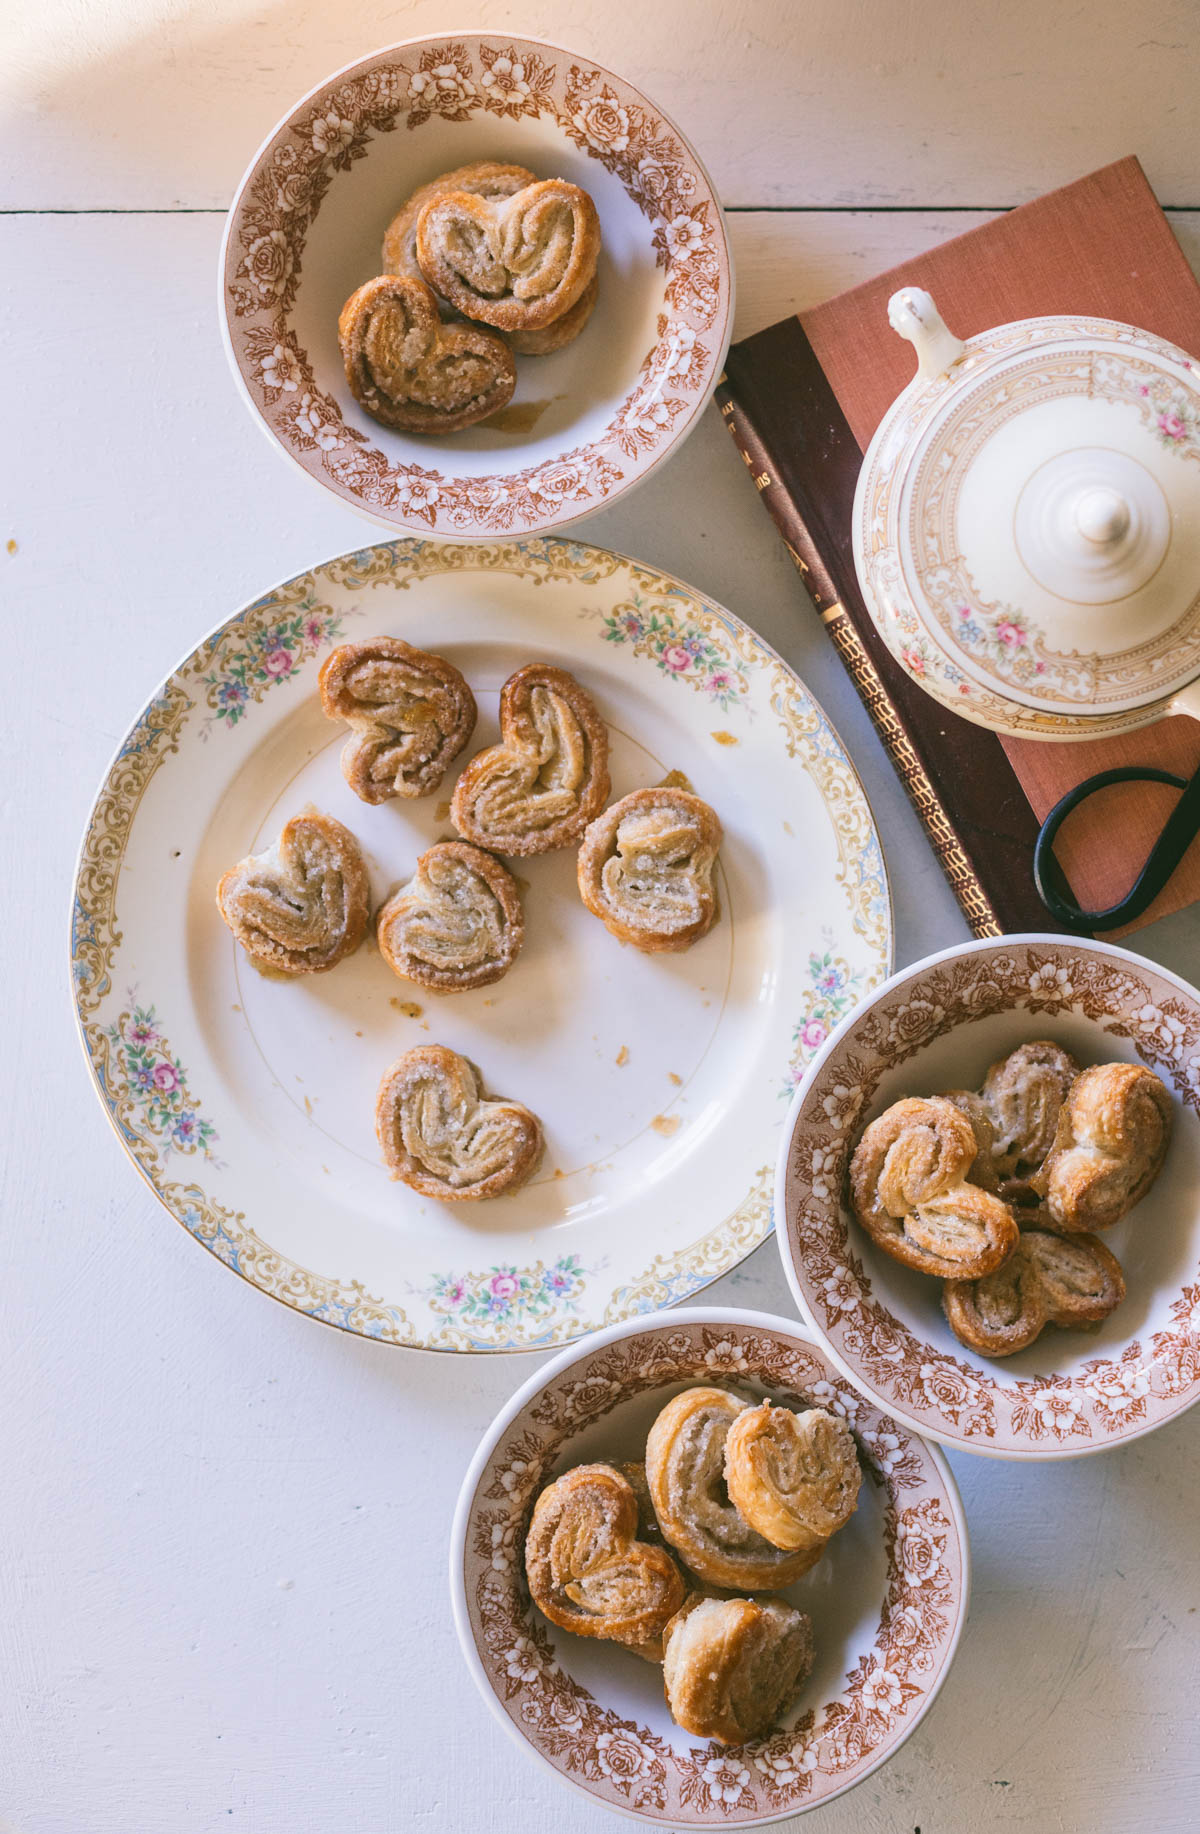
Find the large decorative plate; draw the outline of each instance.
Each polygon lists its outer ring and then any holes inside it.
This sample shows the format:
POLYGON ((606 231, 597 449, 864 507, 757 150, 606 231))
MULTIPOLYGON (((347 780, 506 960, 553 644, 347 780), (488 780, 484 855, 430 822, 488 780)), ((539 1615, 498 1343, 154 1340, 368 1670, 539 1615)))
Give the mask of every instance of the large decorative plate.
POLYGON ((967 1528, 952 1474, 940 1452, 863 1398, 801 1327, 780 1317, 712 1307, 623 1323, 552 1360, 513 1397, 490 1427, 464 1481, 451 1535, 450 1586, 456 1626, 472 1677, 504 1730, 563 1782, 596 1803, 668 1829, 746 1828, 823 1807, 888 1761, 922 1721, 949 1673, 967 1612, 970 1574, 967 1528), (662 1670, 610 1643, 560 1632, 531 1605, 521 1559, 532 1505, 547 1480, 572 1465, 595 1459, 642 1459, 648 1427, 671 1395, 698 1381, 797 1407, 819 1406, 843 1416, 856 1437, 864 1478, 854 1514, 811 1572, 784 1594, 812 1620, 816 1661, 797 1701, 772 1733, 733 1748, 697 1738, 674 1724, 664 1701, 662 1670))
POLYGON ((228 354, 248 404, 276 448, 319 484, 391 530, 465 539, 556 530, 613 501, 649 474, 694 427, 721 372, 733 322, 733 274, 721 207, 702 163, 679 129, 627 80, 561 47, 508 35, 462 33, 395 44, 340 70, 295 105, 259 149, 231 205, 220 265, 220 311, 228 354), (603 237, 597 308, 582 335, 552 356, 519 359, 514 402, 487 423, 450 437, 414 436, 383 428, 357 405, 347 386, 337 341, 337 316, 351 292, 380 272, 383 231, 410 192, 450 169, 482 159, 518 162, 544 178, 559 176, 588 190, 597 205, 603 237))
POLYGON ((450 1350, 531 1350, 684 1297, 738 1263, 771 1229, 771 1166, 796 1075, 843 1013, 888 973, 891 920, 881 849, 862 790, 835 732, 796 676, 737 619, 678 583, 609 552, 559 540, 469 548, 399 541, 344 556, 287 582, 223 624, 175 670, 134 725, 105 777, 85 835, 76 886, 72 951, 78 1016, 96 1087, 127 1150, 168 1209, 202 1244, 262 1290, 327 1323, 394 1343, 450 1350), (321 660, 339 640, 384 632, 439 650, 463 669, 480 703, 474 747, 493 742, 500 685, 515 668, 538 658, 564 664, 593 692, 612 732, 614 796, 680 770, 717 809, 727 831, 719 872, 721 921, 686 955, 649 957, 618 944, 579 901, 571 850, 520 863, 528 937, 515 969, 493 987, 438 999, 394 978, 371 942, 329 974, 294 983, 261 977, 235 947, 213 904, 221 870, 271 841, 285 818, 311 802, 345 822, 365 847, 375 903, 411 872, 417 853, 450 831, 443 797, 370 808, 351 794, 338 767, 344 732, 323 718, 315 684, 321 660), (373 1135, 373 1096, 383 1070, 403 1049, 437 1040, 466 1053, 496 1091, 522 1099, 543 1118, 549 1148, 537 1181, 509 1197, 478 1205, 438 1205, 387 1179, 373 1135))

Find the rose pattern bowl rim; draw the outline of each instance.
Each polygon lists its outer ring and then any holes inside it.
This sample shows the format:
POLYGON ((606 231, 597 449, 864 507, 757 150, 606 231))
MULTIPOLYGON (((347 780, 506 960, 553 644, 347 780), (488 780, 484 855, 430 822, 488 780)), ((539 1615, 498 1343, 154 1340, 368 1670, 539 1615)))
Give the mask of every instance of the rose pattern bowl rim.
MULTIPOLYGON (((223 342, 238 388, 266 439, 313 481, 389 531, 467 541, 501 533, 521 536, 562 530, 634 489, 693 431, 722 371, 732 332, 735 283, 732 256, 718 194, 698 152, 675 122, 625 77, 552 41, 504 33, 459 32, 401 40, 353 60, 315 85, 282 116, 253 155, 233 195, 218 262, 218 310, 223 342), (630 358, 622 400, 603 430, 576 443, 567 429, 557 448, 526 467, 519 448, 495 471, 455 476, 445 465, 454 443, 409 442, 395 465, 354 420, 347 390, 323 391, 290 321, 307 233, 334 176, 362 157, 381 132, 465 122, 481 108, 498 122, 549 118, 571 151, 599 161, 619 182, 645 226, 665 286, 653 343, 630 358), (488 90, 499 60, 511 71, 514 60, 525 69, 516 100, 488 90), (614 117, 620 132, 598 133, 594 104, 614 117), (445 70, 453 70, 460 94, 437 96, 445 70)), ((519 145, 489 156, 521 157, 519 145)))
MULTIPOLYGON (((513 1740, 553 1774, 594 1803, 652 1825, 683 1829, 762 1826, 828 1803, 879 1769, 916 1730, 947 1678, 965 1623, 971 1584, 967 1520, 950 1467, 938 1447, 901 1427, 844 1378, 809 1328, 773 1315, 714 1306, 683 1308, 620 1322, 572 1346, 538 1369, 496 1415, 474 1456, 460 1491, 450 1539, 449 1580, 455 1626, 467 1665, 489 1708, 513 1740), (558 1667, 555 1638, 533 1612, 520 1571, 520 1543, 535 1494, 569 1442, 627 1399, 697 1380, 748 1384, 831 1407, 850 1420, 868 1476, 882 1492, 889 1584, 873 1639, 841 1679, 837 1698, 804 1710, 794 1725, 735 1749, 697 1741, 688 1749, 620 1716, 558 1667)), ((855 1645, 870 1634, 860 1624, 855 1645)))
MULTIPOLYGON (((880 1081, 927 1044, 967 1023, 1021 1010, 1031 1013, 1030 1037, 1053 1029, 1054 1018, 1098 1024, 1163 1076, 1177 1101, 1176 1134, 1200 1118, 1200 993, 1173 971, 1108 942, 1030 933, 977 940, 933 953, 894 974, 837 1026, 804 1072, 785 1124, 775 1174, 776 1236, 787 1280, 802 1316, 846 1377, 913 1430, 946 1445, 993 1457, 1040 1461, 1085 1456, 1132 1440, 1176 1417, 1200 1399, 1200 1265, 1158 1299, 1156 1325, 1148 1319, 1120 1353, 1090 1357, 1072 1374, 1056 1369, 1019 1380, 1001 1361, 977 1357, 963 1346, 944 1352, 895 1315, 873 1289, 885 1260, 848 1218, 841 1196, 850 1147, 868 1114, 880 1081), (956 967, 988 960, 989 979, 955 976, 956 967)), ((1049 1361, 1066 1362, 1085 1335, 1050 1331, 1040 1342, 1049 1361)), ((941 1316, 934 1282, 929 1282, 930 1325, 941 1316)))

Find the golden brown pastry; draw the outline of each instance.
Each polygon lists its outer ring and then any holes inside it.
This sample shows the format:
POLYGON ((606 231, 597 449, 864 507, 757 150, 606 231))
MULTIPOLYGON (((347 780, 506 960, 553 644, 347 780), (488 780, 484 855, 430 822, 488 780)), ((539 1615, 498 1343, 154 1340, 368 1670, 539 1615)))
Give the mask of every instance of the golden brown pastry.
POLYGON ((734 1421, 748 1409, 748 1404, 721 1388, 699 1386, 680 1393, 661 1410, 649 1433, 646 1448, 646 1473, 656 1517, 663 1536, 700 1579, 716 1586, 747 1590, 776 1589, 790 1584, 814 1566, 822 1547, 785 1551, 775 1547, 749 1525, 727 1493, 725 1478, 725 1440, 734 1421))
POLYGON ((667 1551, 637 1539, 637 1502, 632 1488, 616 1468, 595 1462, 570 1470, 542 1491, 535 1505, 525 1547, 526 1572, 532 1600, 553 1624, 580 1635, 611 1640, 635 1647, 659 1636, 683 1602, 685 1590, 681 1573, 667 1551))
POLYGON ((1068 1052, 1052 1042, 1043 1040, 1023 1044, 990 1067, 979 1095, 993 1125, 992 1157, 999 1179, 1025 1181, 1040 1168, 1054 1140, 1060 1111, 1080 1067, 1068 1052))
POLYGON ((967 1173, 967 1181, 989 1191, 996 1192, 1000 1189, 1000 1179, 994 1161, 995 1132, 990 1115, 981 1098, 976 1092, 958 1089, 941 1092, 940 1099, 950 1102, 964 1114, 972 1126, 976 1143, 976 1155, 967 1173))
POLYGON ((431 286, 467 317, 507 331, 538 331, 562 317, 579 299, 595 275, 601 240, 599 220, 589 194, 559 178, 535 182, 507 199, 490 200, 458 191, 427 202, 418 215, 416 248, 420 268, 431 286))
POLYGON ((1001 1268, 976 1281, 947 1281, 943 1294, 943 1307, 952 1331, 963 1344, 990 1357, 1008 1356, 1030 1345, 1048 1324, 1067 1329, 1089 1326, 1108 1316, 1125 1296, 1125 1283, 1119 1263, 1098 1238, 1087 1234, 1066 1237, 1036 1229, 1024 1231, 1011 1257, 1001 1268))
POLYGON ((1153 1184, 1164 1162, 1171 1131, 1172 1109, 1170 1094, 1158 1076, 1144 1065, 1117 1063, 1089 1067, 1076 1078, 1060 1114, 1052 1148, 1030 1185, 1041 1199, 1053 1228, 1071 1232, 1110 1227, 1138 1203, 1153 1184))
POLYGON ((849 1519, 857 1503, 861 1474, 854 1437, 844 1420, 818 1407, 798 1412, 766 1401, 746 1409, 731 1422, 725 1442, 725 1476, 730 1500, 753 1529, 776 1547, 791 1550, 821 1548, 849 1519))
MULTIPOLYGON (((536 174, 523 166, 478 160, 442 175, 411 194, 387 228, 383 242, 382 269, 385 274, 401 276, 427 284, 417 259, 416 230, 418 217, 426 204, 457 191, 489 199, 506 198, 536 182, 536 174)), ((526 355, 549 354, 573 340, 585 326, 595 305, 599 281, 596 274, 572 306, 542 329, 502 332, 512 351, 526 355)), ((453 308, 446 302, 445 314, 453 314, 453 308)))
POLYGON ((419 858, 413 878, 390 897, 377 916, 377 937, 381 954, 395 974, 438 994, 483 987, 499 980, 514 963, 524 938, 524 920, 517 883, 504 866, 490 855, 464 842, 445 841, 436 843, 419 858))
POLYGON ((611 806, 586 829, 578 857, 577 876, 582 901, 615 937, 646 952, 684 951, 708 932, 718 912, 713 874, 722 836, 721 823, 710 806, 686 790, 666 787, 635 790, 611 806))
POLYGON ((598 295, 598 275, 594 275, 573 306, 549 324, 539 329, 516 329, 501 333, 512 350, 519 355, 535 356, 551 354, 575 339, 585 327, 592 315, 598 295))
POLYGON ((376 1133, 391 1175, 426 1196, 451 1201, 490 1199, 513 1191, 532 1175, 543 1153, 543 1136, 538 1118, 517 1101, 484 1097, 478 1072, 468 1060, 443 1045, 423 1045, 407 1051, 391 1065, 381 1081, 376 1104, 376 1133))
POLYGON ((222 917, 247 954, 270 969, 290 975, 326 972, 359 947, 365 933, 369 910, 369 880, 357 839, 334 818, 312 811, 290 818, 272 847, 262 855, 246 857, 222 876, 215 897, 222 917))
POLYGON ((450 817, 457 831, 474 845, 509 856, 529 856, 574 844, 602 807, 609 793, 607 730, 591 697, 568 672, 548 664, 533 664, 519 670, 505 683, 500 700, 501 743, 482 752, 470 761, 455 785, 450 817))
POLYGON ((665 1632, 664 1683, 670 1711, 680 1727, 698 1737, 714 1739, 725 1745, 741 1744, 768 1731, 792 1703, 812 1668, 813 1652, 810 1619, 779 1598, 722 1600, 692 1596, 671 1620, 665 1632))
POLYGON ((946 1278, 976 1279, 1000 1265, 1014 1249, 1019 1232, 1011 1209, 998 1196, 966 1181, 979 1151, 971 1121, 947 1099, 902 1098, 869 1125, 854 1152, 849 1171, 850 1200, 857 1220, 880 1248, 907 1267, 946 1278))
POLYGON ((442 324, 434 294, 424 283, 386 274, 368 281, 349 297, 339 317, 338 334, 348 384, 358 403, 376 420, 390 428, 413 433, 444 435, 467 428, 507 405, 515 389, 516 373, 511 351, 501 338, 475 324, 442 324))
POLYGON ((416 234, 418 216, 427 204, 455 192, 463 192, 488 199, 506 198, 536 182, 536 174, 523 166, 492 161, 476 161, 444 173, 413 192, 402 205, 385 232, 382 249, 382 271, 386 274, 404 277, 427 284, 417 259, 416 234))
POLYGON ((345 721, 352 731, 341 755, 342 772, 352 791, 364 801, 377 805, 395 796, 411 800, 435 792, 450 764, 466 745, 475 727, 477 712, 473 693, 458 669, 442 657, 413 647, 397 637, 381 636, 370 640, 339 645, 326 659, 318 674, 322 705, 326 718, 345 721))

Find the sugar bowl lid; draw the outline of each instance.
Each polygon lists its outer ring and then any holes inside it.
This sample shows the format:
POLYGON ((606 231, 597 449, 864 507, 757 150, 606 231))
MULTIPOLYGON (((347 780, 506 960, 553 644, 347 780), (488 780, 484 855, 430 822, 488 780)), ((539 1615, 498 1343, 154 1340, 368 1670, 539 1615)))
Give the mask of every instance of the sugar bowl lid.
POLYGON ((1054 317, 1012 323, 963 342, 947 329, 928 294, 906 288, 889 301, 889 321, 917 350, 918 372, 882 421, 864 462, 855 513, 855 558, 872 613, 894 653, 940 698, 984 724, 1051 737, 1087 737, 1159 716, 1171 694, 1200 674, 1200 374, 1183 351, 1133 327, 1101 319, 1054 317))

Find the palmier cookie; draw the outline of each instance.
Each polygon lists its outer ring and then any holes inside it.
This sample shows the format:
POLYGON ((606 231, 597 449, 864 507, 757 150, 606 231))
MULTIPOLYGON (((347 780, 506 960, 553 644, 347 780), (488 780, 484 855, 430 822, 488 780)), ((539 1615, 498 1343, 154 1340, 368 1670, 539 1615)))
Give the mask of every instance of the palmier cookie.
POLYGON ((464 842, 442 840, 420 855, 414 876, 388 899, 377 915, 377 939, 382 956, 397 975, 437 994, 483 987, 499 980, 514 963, 524 937, 524 920, 517 883, 498 859, 464 842))
POLYGON ((697 796, 680 788, 646 788, 635 790, 608 808, 586 830, 578 856, 577 877, 582 901, 616 938, 649 953, 686 950, 707 933, 718 914, 713 875, 723 830, 715 812, 697 796))
POLYGON ((967 1181, 979 1146, 970 1120, 947 1099, 908 1097, 894 1104, 867 1127, 851 1159, 848 1190, 855 1217, 879 1248, 908 1267, 945 1278, 978 1278, 999 1266, 1014 1249, 1020 1231, 1011 1209, 997 1196, 967 1181))
POLYGON ((467 1059, 441 1044, 411 1048, 392 1064, 381 1081, 376 1102, 376 1133, 391 1175, 426 1196, 447 1201, 479 1200, 497 1197, 516 1189, 534 1173, 543 1152, 542 1129, 536 1115, 516 1101, 484 1096, 478 1071, 467 1059))
POLYGON ((267 853, 245 858, 223 875, 215 893, 220 914, 236 939, 251 957, 270 969, 290 975, 326 972, 359 947, 365 933, 369 911, 369 880, 357 839, 334 818, 312 811, 290 818, 267 853))
POLYGON ((667 1550, 638 1539, 638 1508, 633 1489, 617 1469, 596 1462, 573 1468, 542 1491, 535 1505, 525 1547, 526 1572, 532 1600, 554 1625, 577 1634, 611 1640, 636 1648, 659 1636, 684 1601, 684 1578, 667 1550))
POLYGON ((730 1745, 742 1744, 767 1732, 790 1706, 813 1667, 811 1619, 779 1598, 721 1600, 693 1595, 668 1624, 664 1640, 664 1682, 668 1705, 677 1724, 695 1736, 730 1745))
POLYGON ((341 754, 342 774, 360 800, 376 805, 394 797, 416 799, 437 790, 448 767, 469 742, 478 714, 472 691, 458 669, 442 657, 414 647, 396 637, 382 636, 338 646, 326 659, 318 673, 322 707, 327 718, 346 722, 352 732, 341 754))
POLYGON ((857 1504, 861 1475, 854 1438, 844 1420, 817 1407, 798 1412, 765 1401, 740 1413, 730 1425, 725 1444, 725 1479, 730 1498, 748 1524, 774 1546, 785 1549, 821 1548, 849 1519, 857 1504))
MULTIPOLYGON (((416 221, 426 204, 457 191, 491 199, 507 197, 537 181, 535 173, 522 166, 481 160, 441 175, 412 194, 390 223, 383 239, 382 272, 426 283, 416 256, 416 221)), ((540 330, 516 330, 501 334, 514 352, 525 355, 549 354, 573 340, 585 326, 595 305, 599 283, 595 274, 584 291, 568 310, 540 330)), ((454 310, 446 303, 446 313, 454 310)))
POLYGON ((430 285, 466 316, 504 331, 537 331, 560 319, 579 299, 595 275, 601 240, 599 220, 589 194, 561 179, 537 181, 507 199, 489 200, 458 191, 431 201, 419 212, 416 247, 420 267, 430 285))
POLYGON ((455 192, 462 192, 488 199, 506 198, 536 182, 536 174, 523 166, 492 161, 476 161, 448 171, 417 189, 405 200, 385 231, 382 248, 382 271, 386 274, 407 278, 427 284, 417 259, 416 236, 418 216, 427 204, 455 192))
POLYGON ((473 757, 455 786, 450 817, 458 833, 473 844, 509 856, 527 856, 573 845, 605 803, 610 789, 607 730, 591 697, 569 673, 549 664, 533 664, 519 670, 505 683, 500 699, 501 742, 473 757))
POLYGON ((475 324, 442 324, 434 294, 422 282, 386 275, 368 281, 348 299, 339 318, 338 335, 347 381, 356 400, 372 417, 388 428, 419 434, 448 434, 476 424, 509 403, 516 385, 516 371, 511 351, 501 338, 475 324))
POLYGON ((748 1590, 775 1589, 788 1585, 808 1571, 820 1556, 821 1547, 785 1551, 773 1546, 749 1525, 725 1490, 725 1440, 733 1423, 749 1405, 721 1388, 702 1386, 683 1391, 666 1405, 655 1420, 646 1443, 646 1472, 655 1514, 663 1536, 700 1579, 716 1586, 748 1590))
POLYGON ((1125 1282, 1119 1263, 1099 1239, 1086 1233, 1067 1237, 1037 1229, 1024 1230, 1010 1259, 993 1273, 974 1281, 947 1281, 943 1290, 943 1307, 952 1331, 963 1344, 989 1357, 1005 1357, 1030 1345, 1048 1324, 1066 1329, 1087 1327, 1107 1317, 1124 1298, 1125 1282))
POLYGON ((1025 1181, 1040 1169, 1053 1143, 1062 1106, 1080 1068, 1069 1053, 1049 1040, 1027 1042, 990 1066, 979 1095, 993 1126, 992 1158, 1000 1180, 1025 1181))
POLYGON ((1172 1100, 1162 1080, 1145 1065, 1116 1063, 1088 1067, 1074 1080, 1059 1117, 1053 1144, 1040 1170, 1028 1183, 1041 1202, 1042 1211, 1052 1228, 1069 1233, 1108 1228, 1127 1214, 1149 1190, 1162 1168, 1171 1136, 1172 1100))

